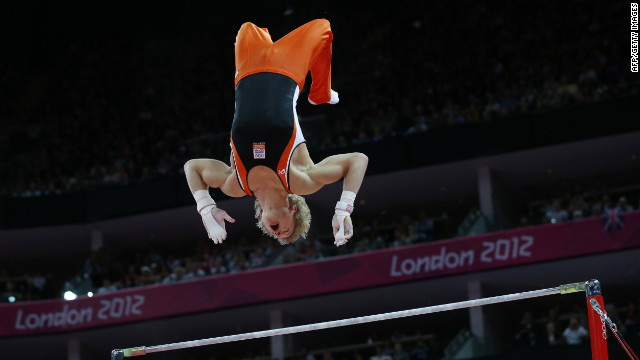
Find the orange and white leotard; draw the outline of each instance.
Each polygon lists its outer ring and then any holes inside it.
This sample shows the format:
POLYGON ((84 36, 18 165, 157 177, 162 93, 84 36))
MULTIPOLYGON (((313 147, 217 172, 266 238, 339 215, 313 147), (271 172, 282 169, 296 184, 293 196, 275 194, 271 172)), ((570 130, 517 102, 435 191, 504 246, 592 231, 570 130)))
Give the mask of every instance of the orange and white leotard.
POLYGON ((289 170, 291 157, 296 147, 305 141, 300 128, 296 111, 297 98, 304 84, 307 73, 311 70, 312 80, 309 100, 316 104, 327 103, 331 98, 331 53, 333 37, 328 20, 318 19, 305 24, 273 43, 267 29, 258 27, 251 23, 246 23, 241 26, 236 39, 235 48, 236 73, 235 82, 235 111, 231 133, 231 146, 238 182, 247 195, 253 194, 247 181, 247 174, 254 167, 260 165, 270 168, 277 174, 287 192, 292 193, 289 187, 289 170))

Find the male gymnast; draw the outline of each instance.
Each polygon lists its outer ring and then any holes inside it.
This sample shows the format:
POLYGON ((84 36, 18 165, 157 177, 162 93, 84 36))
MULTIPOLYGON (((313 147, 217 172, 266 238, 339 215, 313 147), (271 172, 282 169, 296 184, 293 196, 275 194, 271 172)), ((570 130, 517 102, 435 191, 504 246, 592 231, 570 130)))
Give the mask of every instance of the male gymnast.
POLYGON ((288 244, 307 234, 311 219, 310 211, 302 195, 314 194, 325 185, 344 179, 342 195, 336 205, 332 223, 335 246, 344 245, 353 235, 353 227, 350 215, 353 210, 354 202, 367 168, 368 158, 359 152, 331 156, 316 164, 311 159, 299 124, 296 109, 297 98, 304 84, 307 73, 311 71, 312 83, 308 100, 311 104, 338 103, 338 93, 331 89, 331 63, 333 35, 328 20, 318 19, 302 25, 274 43, 266 28, 260 28, 251 23, 243 23, 237 35, 235 45, 235 112, 231 130, 231 146, 230 166, 221 161, 213 159, 191 159, 184 166, 186 178, 209 237, 218 245, 226 238, 225 221, 236 222, 223 210, 218 208, 208 191, 209 187, 219 188, 229 197, 256 196, 255 211, 258 227, 266 234, 278 239, 281 244, 288 244))

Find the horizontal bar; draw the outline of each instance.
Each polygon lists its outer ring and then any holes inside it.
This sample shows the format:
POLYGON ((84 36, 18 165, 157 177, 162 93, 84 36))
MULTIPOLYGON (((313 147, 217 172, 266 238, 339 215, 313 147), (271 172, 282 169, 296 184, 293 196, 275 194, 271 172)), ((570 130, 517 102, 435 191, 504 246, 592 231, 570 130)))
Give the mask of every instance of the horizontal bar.
POLYGON ((359 317, 276 329, 197 340, 187 341, 169 344, 145 347, 136 347, 122 350, 124 357, 130 357, 165 351, 246 340, 304 332, 359 324, 425 314, 468 308, 550 295, 557 294, 565 294, 585 291, 587 282, 562 285, 557 287, 545 289, 498 296, 420 308, 359 317))

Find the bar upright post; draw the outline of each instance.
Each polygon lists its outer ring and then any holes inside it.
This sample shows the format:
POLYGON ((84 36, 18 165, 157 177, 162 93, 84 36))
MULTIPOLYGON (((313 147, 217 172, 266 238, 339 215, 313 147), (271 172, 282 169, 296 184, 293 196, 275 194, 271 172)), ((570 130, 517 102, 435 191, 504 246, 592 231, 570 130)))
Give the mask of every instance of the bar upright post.
POLYGON ((586 290, 590 337, 591 341, 592 357, 593 360, 608 360, 608 354, 606 332, 606 328, 604 322, 592 307, 590 303, 591 298, 597 301, 600 307, 604 312, 604 305, 602 293, 599 281, 597 280, 591 280, 587 282, 586 290))

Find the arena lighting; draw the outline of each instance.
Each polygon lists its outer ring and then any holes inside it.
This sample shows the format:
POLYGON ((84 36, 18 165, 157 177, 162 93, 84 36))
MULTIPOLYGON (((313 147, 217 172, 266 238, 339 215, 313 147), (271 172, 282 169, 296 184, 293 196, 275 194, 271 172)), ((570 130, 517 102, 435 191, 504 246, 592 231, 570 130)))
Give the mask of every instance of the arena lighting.
POLYGON ((94 288, 90 278, 86 273, 82 274, 79 274, 70 280, 65 282, 62 292, 63 292, 63 298, 66 300, 74 300, 80 295, 84 296, 85 294, 90 297, 93 297, 94 288))
POLYGON ((8 298, 8 302, 11 303, 15 302, 16 300, 17 299, 13 296, 9 296, 8 298))
POLYGON ((70 291, 66 291, 63 296, 64 299, 68 301, 74 300, 78 297, 77 296, 74 292, 70 291))

